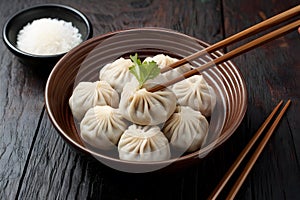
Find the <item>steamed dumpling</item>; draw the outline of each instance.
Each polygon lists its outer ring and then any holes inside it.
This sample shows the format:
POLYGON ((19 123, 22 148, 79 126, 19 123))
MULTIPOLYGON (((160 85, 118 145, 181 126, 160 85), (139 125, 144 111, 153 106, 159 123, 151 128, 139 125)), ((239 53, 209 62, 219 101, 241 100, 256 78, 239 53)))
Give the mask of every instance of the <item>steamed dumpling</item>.
POLYGON ((208 132, 209 124, 205 117, 198 111, 196 111, 189 107, 183 106, 178 106, 175 112, 168 120, 165 124, 163 130, 162 130, 166 136, 169 140, 171 145, 177 148, 185 150, 188 152, 194 151, 200 148, 202 143, 208 132))
POLYGON ((97 148, 106 150, 112 148, 116 146, 121 136, 126 129, 127 125, 125 120, 119 112, 120 111, 109 106, 96 106, 88 110, 80 124, 80 134, 84 141, 93 146, 97 148))
POLYGON ((76 119, 80 121, 83 117, 88 109, 89 109, 97 105, 109 105, 113 107, 117 108, 119 103, 119 96, 117 92, 105 81, 98 81, 94 82, 80 82, 75 88, 69 100, 69 105, 71 109, 73 115, 76 119))
POLYGON ((171 155, 170 150, 169 143, 167 139, 158 126, 139 126, 134 124, 128 127, 128 128, 121 137, 118 145, 119 155, 120 159, 124 160, 135 161, 160 161, 169 159, 171 155))
POLYGON ((211 114, 216 103, 216 96, 214 91, 212 87, 208 85, 208 84, 205 80, 202 75, 194 75, 194 76, 179 82, 173 85, 172 90, 176 95, 178 100, 178 103, 183 106, 189 106, 194 109, 200 111, 203 115, 207 116, 211 116, 211 114))
POLYGON ((108 82, 118 93, 121 93, 123 89, 125 83, 129 82, 130 81, 134 78, 133 74, 130 73, 129 69, 133 64, 133 62, 129 59, 125 59, 121 57, 113 62, 106 65, 100 70, 99 77, 100 80, 104 80, 108 82))
POLYGON ((133 80, 132 82, 126 84, 121 95, 121 98, 119 106, 121 112, 126 119, 136 124, 143 125, 157 125, 164 122, 171 116, 174 111, 176 107, 176 98, 175 94, 171 91, 167 89, 161 90, 153 93, 149 92, 144 88, 139 89, 137 82, 133 80))
MULTIPOLYGON (((150 61, 154 61, 157 63, 158 67, 162 69, 163 68, 168 66, 173 63, 174 63, 179 60, 178 59, 170 57, 170 56, 162 54, 158 54, 153 57, 147 57, 144 61, 145 63, 145 61, 149 62, 150 61)), ((175 69, 173 69, 169 71, 162 74, 167 80, 171 80, 188 71, 192 68, 189 64, 185 64, 185 65, 179 67, 175 69)))

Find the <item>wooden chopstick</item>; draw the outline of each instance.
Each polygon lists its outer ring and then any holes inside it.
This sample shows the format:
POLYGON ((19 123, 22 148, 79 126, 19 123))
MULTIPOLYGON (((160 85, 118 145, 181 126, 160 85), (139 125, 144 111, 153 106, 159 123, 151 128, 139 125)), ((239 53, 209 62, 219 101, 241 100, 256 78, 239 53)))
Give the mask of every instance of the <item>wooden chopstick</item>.
POLYGON ((187 72, 178 77, 167 82, 159 85, 157 85, 151 88, 147 89, 150 92, 154 92, 165 88, 173 84, 183 80, 192 76, 198 74, 202 71, 207 69, 213 66, 217 65, 235 57, 244 53, 261 45, 266 43, 267 42, 277 38, 295 29, 300 26, 300 20, 291 23, 278 29, 247 43, 235 49, 201 66, 187 72))
POLYGON ((255 143, 260 136, 263 132, 274 116, 278 110, 281 105, 282 105, 283 101, 281 100, 273 110, 271 113, 260 127, 258 130, 246 146, 239 155, 235 161, 231 166, 227 172, 219 183, 215 189, 211 194, 209 198, 210 199, 216 199, 216 198, 220 193, 227 183, 237 168, 238 168, 242 161, 248 153, 255 143))
POLYGON ((289 19, 299 14, 300 10, 300 5, 298 5, 286 11, 276 15, 259 23, 244 30, 227 38, 216 43, 202 50, 184 58, 177 61, 178 62, 172 63, 172 64, 161 69, 161 73, 163 73, 178 67, 186 63, 204 55, 208 53, 210 53, 234 43, 248 37, 265 30, 289 19))
POLYGON ((229 194, 226 199, 233 199, 237 193, 247 176, 258 158, 274 131, 277 126, 283 115, 287 109, 291 102, 291 100, 288 100, 288 101, 275 120, 266 134, 260 143, 252 156, 246 166, 229 193, 229 194))
MULTIPOLYGON (((256 39, 249 42, 215 59, 199 67, 193 69, 185 73, 178 77, 167 82, 147 89, 150 92, 154 92, 165 88, 171 85, 190 77, 194 75, 198 74, 202 71, 207 69, 211 67, 222 63, 226 61, 244 53, 259 46, 264 44, 281 36, 299 27, 300 25, 300 20, 296 20, 298 21, 293 22, 282 27, 256 39)), ((300 6, 296 6, 297 13, 300 13, 300 6)))
MULTIPOLYGON (((220 182, 211 194, 208 199, 213 200, 215 200, 224 188, 227 183, 232 176, 243 160, 267 126, 275 115, 281 105, 283 101, 280 101, 278 105, 275 107, 271 113, 264 122, 247 145, 240 154, 236 160, 229 169, 220 182)), ((243 171, 235 183, 228 195, 226 199, 233 199, 242 185, 247 176, 258 158, 262 151, 275 129, 291 102, 289 99, 273 123, 260 143, 247 164, 246 165, 243 171)))

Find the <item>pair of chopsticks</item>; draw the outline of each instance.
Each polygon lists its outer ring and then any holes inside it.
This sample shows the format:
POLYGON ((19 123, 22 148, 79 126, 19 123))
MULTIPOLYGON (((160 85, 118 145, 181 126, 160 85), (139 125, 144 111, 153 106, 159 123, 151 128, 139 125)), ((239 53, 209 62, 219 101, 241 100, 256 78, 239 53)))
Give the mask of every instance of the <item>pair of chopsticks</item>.
MULTIPOLYGON (((261 135, 272 120, 279 109, 283 102, 281 100, 278 104, 260 127, 252 138, 247 145, 239 155, 235 162, 232 165, 217 186, 211 194, 208 199, 215 200, 224 188, 227 183, 239 166, 245 157, 261 135)), ((234 199, 238 191, 255 163, 262 151, 275 129, 291 102, 289 99, 287 102, 265 135, 250 159, 239 177, 231 189, 226 199, 234 199)))
MULTIPOLYGON (((234 43, 272 27, 290 19, 300 14, 300 5, 295 7, 277 15, 270 18, 251 27, 240 32, 227 38, 204 49, 180 60, 160 70, 162 74, 168 71, 176 68, 186 63, 202 56, 208 53, 211 53, 219 49, 227 46, 234 43)), ((158 85, 148 89, 149 92, 154 92, 162 89, 187 78, 200 73, 200 72, 209 68, 216 65, 220 64, 246 52, 268 42, 286 34, 294 30, 300 26, 300 21, 299 19, 275 30, 239 47, 199 67, 193 69, 189 71, 174 79, 167 82, 162 85, 158 85)))

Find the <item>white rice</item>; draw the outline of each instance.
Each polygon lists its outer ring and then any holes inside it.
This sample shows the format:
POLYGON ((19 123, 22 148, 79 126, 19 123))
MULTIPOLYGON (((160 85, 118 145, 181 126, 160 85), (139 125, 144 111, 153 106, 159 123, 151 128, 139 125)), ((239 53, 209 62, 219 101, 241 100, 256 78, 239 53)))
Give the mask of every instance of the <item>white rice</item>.
POLYGON ((25 52, 37 55, 52 55, 57 54, 64 53, 68 51, 82 42, 81 35, 76 27, 72 26, 72 23, 62 20, 47 18, 42 18, 33 21, 33 22, 28 24, 22 28, 19 32, 17 36, 17 47, 21 50, 25 52))

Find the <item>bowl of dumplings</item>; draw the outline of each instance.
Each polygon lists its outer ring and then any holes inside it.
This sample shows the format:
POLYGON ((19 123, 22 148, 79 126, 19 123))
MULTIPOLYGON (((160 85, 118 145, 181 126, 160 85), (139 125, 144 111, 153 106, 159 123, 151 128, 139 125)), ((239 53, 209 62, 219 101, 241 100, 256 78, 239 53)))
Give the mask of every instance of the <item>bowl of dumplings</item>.
POLYGON ((236 66, 230 61, 209 68, 189 77, 185 76, 190 70, 197 69, 223 54, 219 51, 201 56, 173 69, 167 68, 175 62, 209 46, 207 43, 176 31, 162 28, 139 28, 119 31, 96 36, 79 45, 66 54, 54 67, 46 83, 45 97, 47 113, 54 126, 66 142, 80 151, 92 156, 109 167, 121 171, 133 173, 145 173, 178 166, 186 166, 207 156, 229 138, 240 124, 246 111, 247 105, 247 93, 244 79, 236 66))

